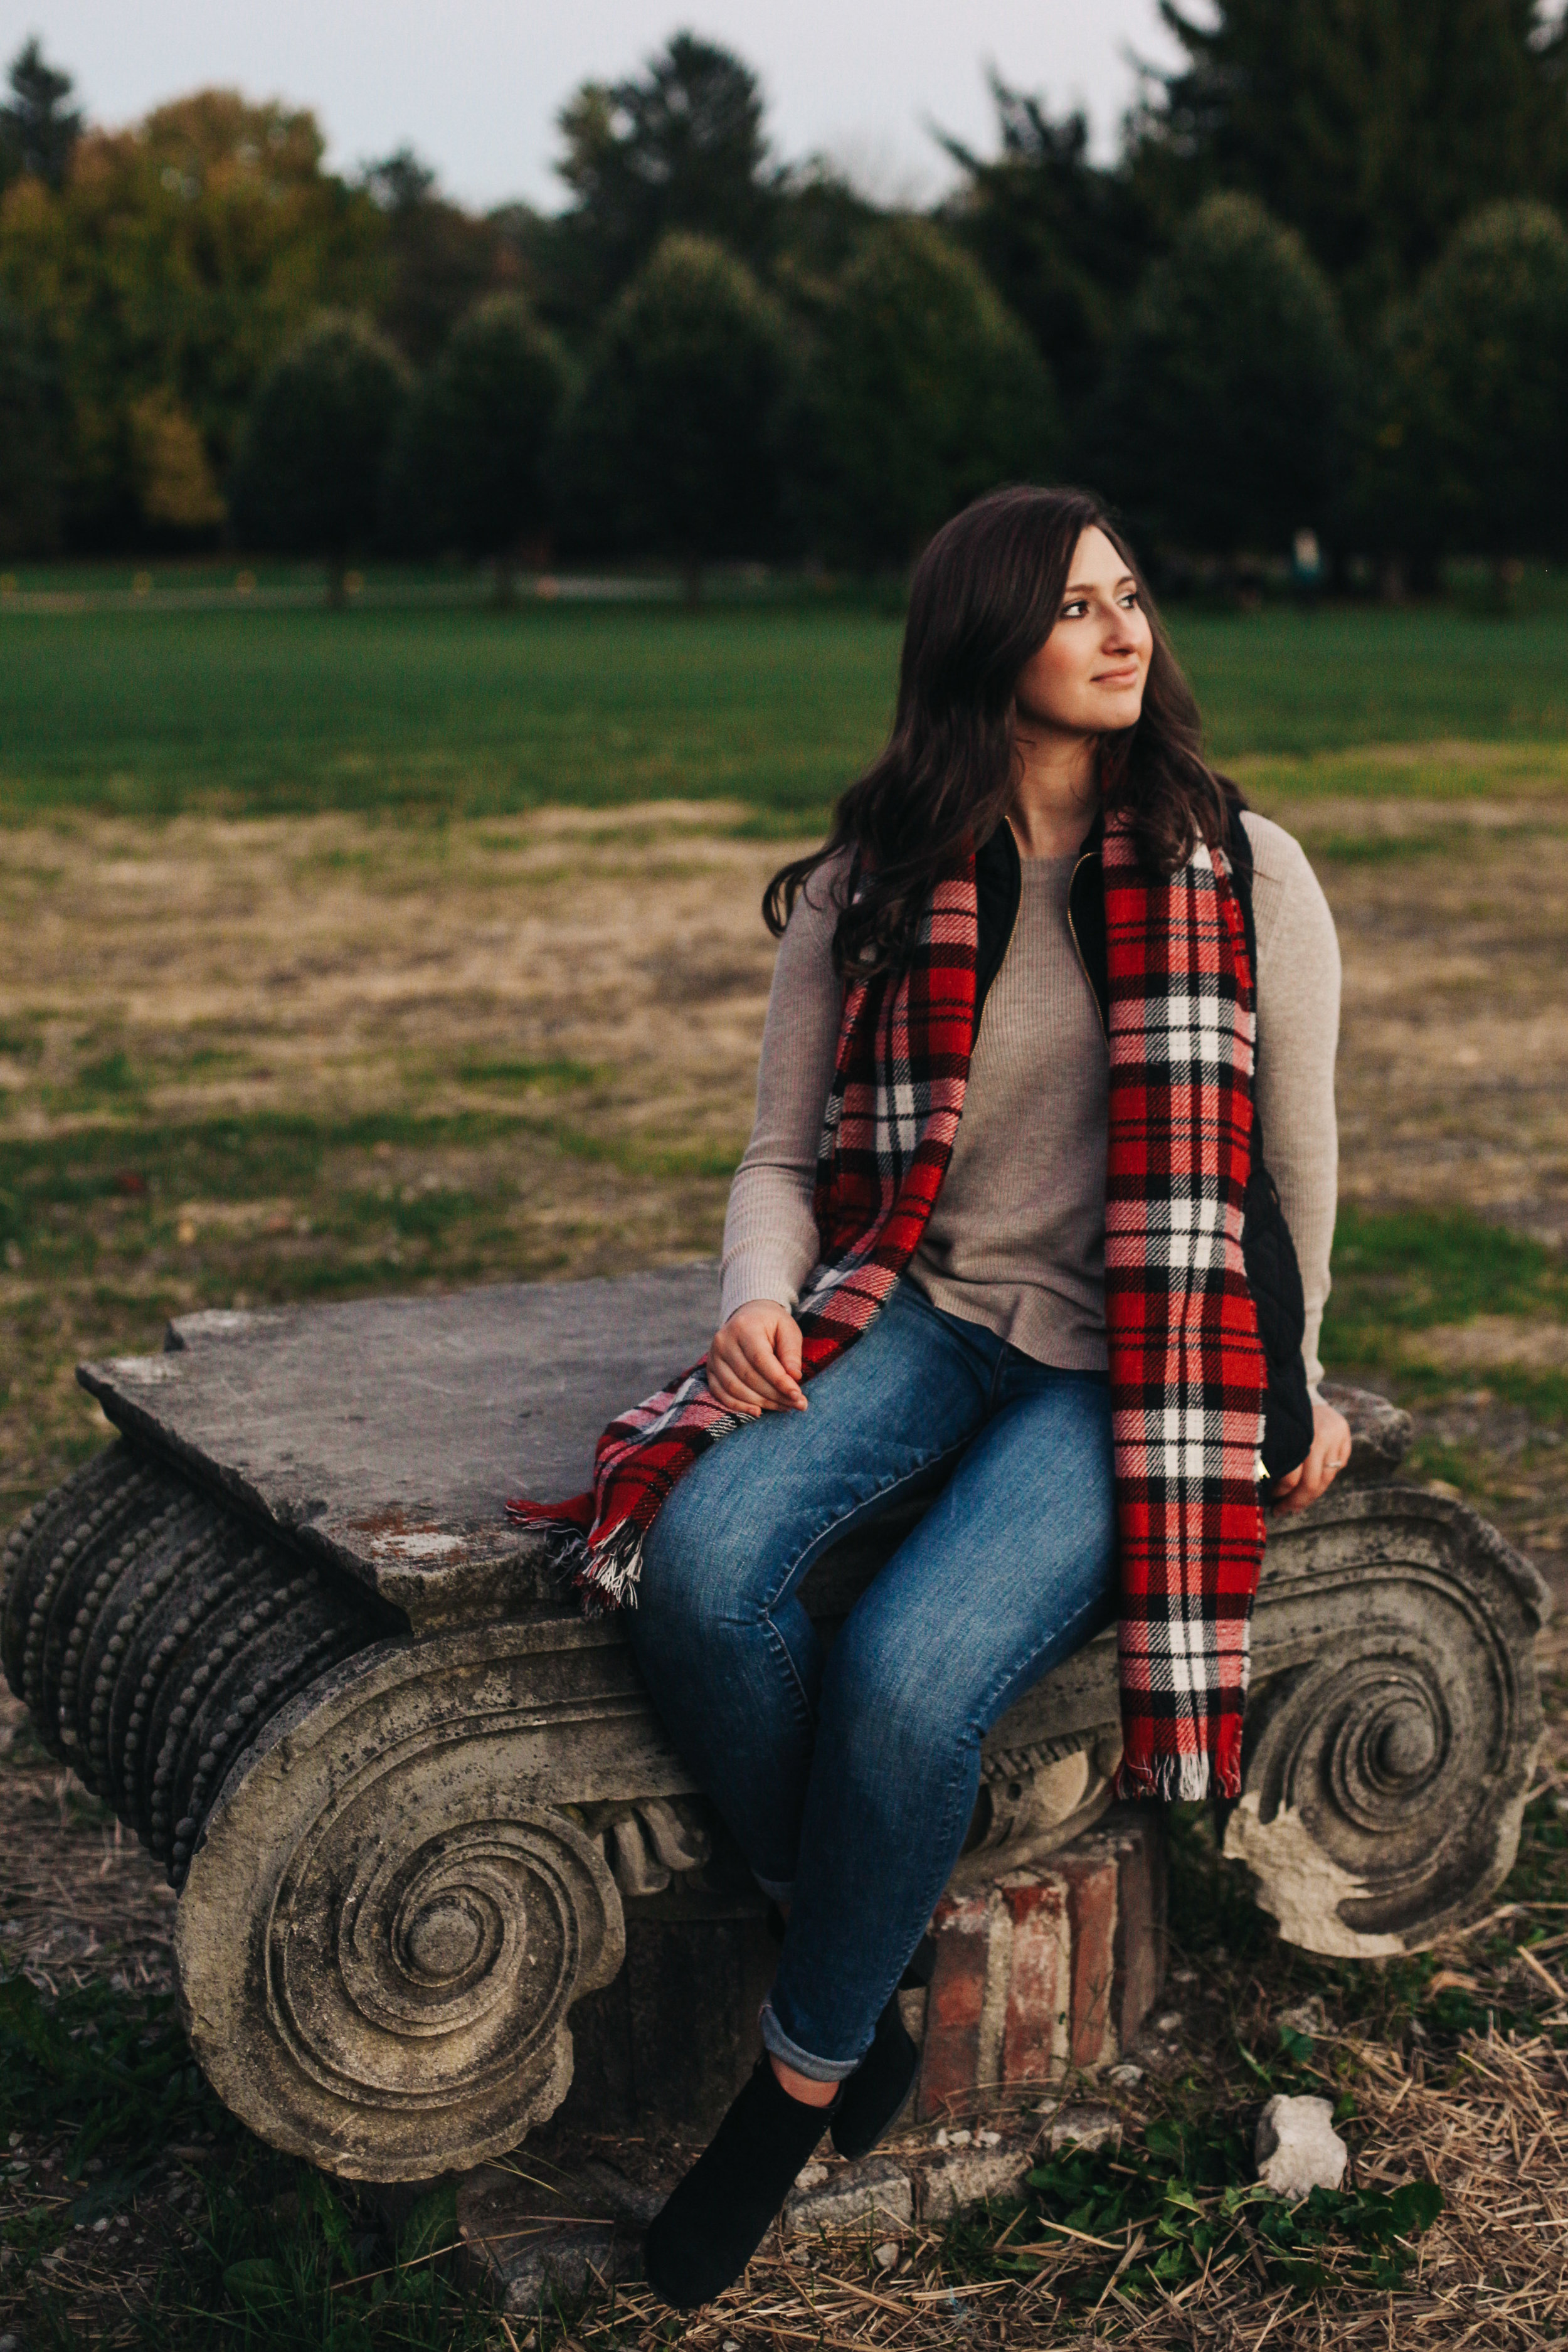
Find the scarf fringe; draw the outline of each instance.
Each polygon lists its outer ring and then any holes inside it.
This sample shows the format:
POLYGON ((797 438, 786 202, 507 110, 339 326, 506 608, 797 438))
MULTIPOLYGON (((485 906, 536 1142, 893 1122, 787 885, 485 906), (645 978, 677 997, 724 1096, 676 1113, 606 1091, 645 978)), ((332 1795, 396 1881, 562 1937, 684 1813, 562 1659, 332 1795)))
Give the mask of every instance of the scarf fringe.
POLYGON ((595 1543, 583 1516, 549 1516, 537 1506, 521 1501, 507 1506, 513 1522, 528 1526, 539 1538, 547 1568, 566 1586, 580 1593, 584 1616, 607 1615, 622 1606, 637 1607, 645 1534, 629 1517, 603 1540, 595 1543))
POLYGON ((597 1543, 577 1534, 575 1547, 563 1552, 563 1565, 571 1569, 573 1583, 582 1595, 585 1614, 605 1615, 624 1607, 636 1609, 643 1561, 645 1532, 629 1516, 597 1543))
POLYGON ((1169 1803, 1203 1801, 1212 1796, 1231 1800, 1240 1796, 1239 1774, 1235 1768, 1222 1765, 1206 1753, 1162 1756, 1133 1765, 1124 1757, 1112 1780, 1112 1796, 1122 1801, 1152 1801, 1169 1803))

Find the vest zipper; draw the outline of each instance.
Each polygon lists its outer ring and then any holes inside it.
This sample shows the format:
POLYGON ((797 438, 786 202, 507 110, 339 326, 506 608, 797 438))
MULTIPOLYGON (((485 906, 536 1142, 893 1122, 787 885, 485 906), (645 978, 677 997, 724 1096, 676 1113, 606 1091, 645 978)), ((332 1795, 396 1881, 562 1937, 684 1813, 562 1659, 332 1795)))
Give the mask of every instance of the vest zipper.
POLYGON ((1080 947, 1072 914, 1071 892, 1082 866, 1090 860, 1092 853, 1085 852, 1076 862, 1069 883, 1067 914, 1069 931, 1079 962, 1089 989, 1109 1048, 1109 1034, 1107 1024, 1080 947))

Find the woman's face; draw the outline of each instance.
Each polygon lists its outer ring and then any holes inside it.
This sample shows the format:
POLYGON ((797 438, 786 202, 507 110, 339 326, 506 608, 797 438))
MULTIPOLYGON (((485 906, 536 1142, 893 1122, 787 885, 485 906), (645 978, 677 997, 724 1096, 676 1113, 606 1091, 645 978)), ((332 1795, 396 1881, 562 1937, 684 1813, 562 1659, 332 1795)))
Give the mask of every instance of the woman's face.
POLYGON ((1102 530, 1090 527, 1078 541, 1058 618, 1051 633, 1020 674, 1015 697, 1019 724, 1080 735, 1103 733, 1131 727, 1139 718, 1152 646, 1152 629, 1140 603, 1137 586, 1121 556, 1102 530))

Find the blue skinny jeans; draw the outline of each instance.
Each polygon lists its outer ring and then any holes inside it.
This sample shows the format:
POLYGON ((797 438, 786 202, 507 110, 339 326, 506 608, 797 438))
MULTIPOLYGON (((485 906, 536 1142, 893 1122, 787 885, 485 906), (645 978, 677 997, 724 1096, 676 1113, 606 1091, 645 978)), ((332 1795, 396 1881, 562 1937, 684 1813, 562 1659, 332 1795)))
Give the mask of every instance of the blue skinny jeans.
POLYGON ((776 1979, 761 2021, 767 2048, 809 2079, 835 2081, 852 2074, 951 1874, 973 1813, 983 1736, 1026 1688, 1100 1631, 1114 1613, 1114 1507, 1109 1390, 1105 1378, 1046 1368, 980 1326, 940 1310, 906 1277, 861 1340, 807 1385, 808 1410, 768 1412, 713 1445, 673 1491, 647 1542, 639 1601, 627 1624, 640 1666, 669 1734, 727 1822, 763 1890, 791 1906, 776 1979), (826 1648, 796 1596, 805 1571, 831 1543, 929 1484, 935 1496, 826 1648))

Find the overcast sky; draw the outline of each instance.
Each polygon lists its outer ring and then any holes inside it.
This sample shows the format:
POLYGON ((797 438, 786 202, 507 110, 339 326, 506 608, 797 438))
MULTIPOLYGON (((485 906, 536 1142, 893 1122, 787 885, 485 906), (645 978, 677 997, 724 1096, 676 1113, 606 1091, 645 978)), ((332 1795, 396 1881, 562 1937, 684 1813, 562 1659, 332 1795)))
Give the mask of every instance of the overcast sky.
POLYGON ((1046 93, 1054 111, 1085 103, 1104 153, 1134 87, 1128 49, 1164 63, 1174 54, 1152 0, 700 0, 686 7, 657 0, 0 0, 0 59, 37 32, 50 59, 69 70, 92 121, 122 124, 161 100, 205 85, 227 85, 313 107, 329 136, 332 163, 344 170, 408 142, 437 168, 446 187, 465 202, 484 205, 519 195, 552 209, 563 198, 551 167, 558 146, 552 121, 563 99, 584 77, 618 78, 634 69, 676 29, 685 26, 735 49, 762 74, 776 152, 788 159, 826 152, 879 198, 930 199, 949 177, 927 129, 931 121, 986 151, 994 142, 984 70, 993 63, 1014 86, 1046 93))

